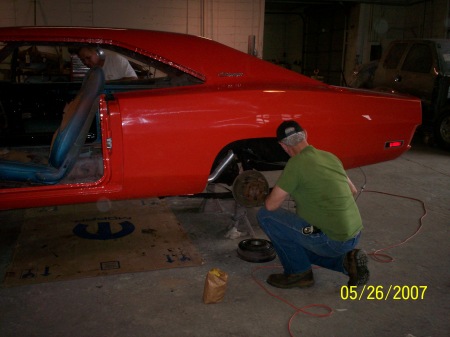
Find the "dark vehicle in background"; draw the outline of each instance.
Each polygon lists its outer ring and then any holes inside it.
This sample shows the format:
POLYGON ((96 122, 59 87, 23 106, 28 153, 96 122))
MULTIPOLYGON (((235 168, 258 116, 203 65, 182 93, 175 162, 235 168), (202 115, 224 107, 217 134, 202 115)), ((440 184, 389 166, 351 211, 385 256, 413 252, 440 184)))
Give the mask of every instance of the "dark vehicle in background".
POLYGON ((408 94, 421 99, 422 105, 422 126, 420 130, 427 139, 432 139, 443 148, 450 150, 450 93, 449 89, 450 81, 450 40, 424 40, 398 40, 391 43, 379 62, 370 85, 374 90, 395 93, 408 94))
POLYGON ((373 88, 373 79, 380 60, 375 60, 364 64, 359 65, 354 71, 351 79, 348 84, 349 87, 356 88, 364 88, 369 89, 373 88))

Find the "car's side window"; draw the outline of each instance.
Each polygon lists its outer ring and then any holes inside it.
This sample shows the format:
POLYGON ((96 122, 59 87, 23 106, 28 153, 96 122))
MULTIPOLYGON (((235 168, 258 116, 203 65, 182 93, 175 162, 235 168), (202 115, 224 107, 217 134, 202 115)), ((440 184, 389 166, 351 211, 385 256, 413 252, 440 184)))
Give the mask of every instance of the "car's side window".
MULTIPOLYGON (((147 89, 171 87, 203 83, 202 79, 192 75, 171 64, 156 59, 159 57, 152 58, 120 47, 106 45, 104 46, 96 46, 101 48, 105 51, 106 55, 117 54, 127 59, 137 76, 137 79, 132 79, 109 81, 106 84, 106 90, 114 92, 121 91, 127 91, 137 89, 147 89)), ((88 70, 83 68, 83 64, 76 54, 72 51, 73 63, 74 72, 76 68, 80 75, 88 70)))
POLYGON ((424 44, 414 44, 409 51, 406 57, 403 65, 401 70, 419 73, 429 73, 433 64, 432 53, 429 46, 424 44))
POLYGON ((6 44, 2 42, 0 42, 0 81, 2 81, 9 80, 11 76, 11 63, 12 55, 9 51, 6 44))
POLYGON ((450 43, 444 42, 446 43, 438 43, 437 45, 438 57, 440 58, 440 62, 439 71, 440 71, 447 74, 450 73, 450 43))
MULTIPOLYGON (((89 68, 80 60, 77 54, 79 48, 86 45, 70 44, 12 44, 0 43, 0 81, 5 81, 13 83, 81 82, 89 68)), ((161 88, 196 84, 203 83, 201 76, 194 76, 193 72, 183 71, 183 67, 174 65, 169 60, 165 63, 157 58, 153 58, 122 48, 108 45, 102 46, 93 43, 94 48, 102 48, 110 54, 118 54, 127 59, 137 75, 137 80, 127 80, 113 83, 117 90, 121 88, 124 90, 161 88)))
MULTIPOLYGON (((50 144, 54 133, 60 124, 65 106, 74 98, 81 85, 81 81, 73 76, 72 58, 66 45, 62 45, 43 43, 4 43, 0 51, 0 125, 0 147, 7 146, 37 146, 50 144)), ((97 139, 95 129, 90 139, 97 139)))
POLYGON ((390 50, 383 63, 384 68, 389 69, 396 69, 398 66, 402 56, 408 44, 404 43, 400 43, 395 45, 390 49, 390 50))
MULTIPOLYGON (((194 76, 184 71, 179 68, 157 60, 153 58, 148 57, 138 54, 130 55, 129 56, 125 50, 122 54, 122 56, 126 57, 135 71, 138 77, 138 83, 146 84, 147 83, 152 85, 156 88, 181 86, 198 84, 203 83, 202 79, 194 76)), ((130 84, 136 84, 135 82, 130 84)))
POLYGON ((37 83, 60 82, 71 82, 71 59, 66 47, 50 45, 29 44, 31 45, 20 45, 13 49, 10 60, 11 64, 11 70, 12 78, 9 79, 14 83, 37 83))

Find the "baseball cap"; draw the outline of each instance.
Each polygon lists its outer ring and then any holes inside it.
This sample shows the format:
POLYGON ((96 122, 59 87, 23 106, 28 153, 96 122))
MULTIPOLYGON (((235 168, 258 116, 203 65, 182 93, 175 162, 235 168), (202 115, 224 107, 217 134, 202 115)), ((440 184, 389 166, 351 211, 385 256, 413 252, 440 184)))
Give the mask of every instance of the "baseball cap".
POLYGON ((291 120, 289 121, 285 121, 281 123, 277 129, 277 140, 280 141, 287 137, 299 132, 304 131, 304 129, 295 121, 291 120))

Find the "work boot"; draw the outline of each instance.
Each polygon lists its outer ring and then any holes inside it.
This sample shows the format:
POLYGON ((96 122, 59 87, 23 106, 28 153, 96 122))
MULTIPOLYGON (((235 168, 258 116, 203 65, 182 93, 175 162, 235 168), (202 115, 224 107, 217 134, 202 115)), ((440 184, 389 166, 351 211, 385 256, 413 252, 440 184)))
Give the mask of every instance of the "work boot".
POLYGON ((295 287, 304 288, 312 286, 314 284, 314 280, 312 271, 311 269, 302 273, 294 274, 272 274, 268 277, 267 282, 271 285, 278 288, 293 288, 295 287))
POLYGON ((352 251, 348 252, 344 261, 344 267, 347 271, 349 276, 348 286, 354 286, 365 285, 369 279, 370 273, 367 267, 368 259, 366 254, 362 250, 358 249, 353 249, 352 251))

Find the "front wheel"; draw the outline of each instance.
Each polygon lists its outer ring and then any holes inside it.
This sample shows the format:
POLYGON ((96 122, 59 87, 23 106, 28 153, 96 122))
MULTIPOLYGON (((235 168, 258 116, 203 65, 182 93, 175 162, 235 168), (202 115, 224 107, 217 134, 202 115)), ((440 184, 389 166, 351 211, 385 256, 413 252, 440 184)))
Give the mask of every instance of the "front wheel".
POLYGON ((449 150, 450 150, 450 111, 446 111, 444 114, 439 117, 435 125, 435 132, 434 132, 437 143, 443 148, 449 150))

